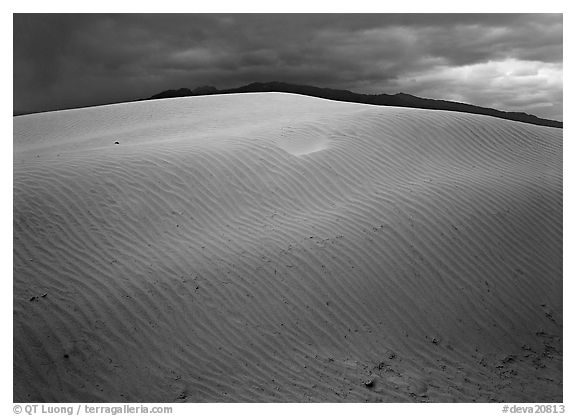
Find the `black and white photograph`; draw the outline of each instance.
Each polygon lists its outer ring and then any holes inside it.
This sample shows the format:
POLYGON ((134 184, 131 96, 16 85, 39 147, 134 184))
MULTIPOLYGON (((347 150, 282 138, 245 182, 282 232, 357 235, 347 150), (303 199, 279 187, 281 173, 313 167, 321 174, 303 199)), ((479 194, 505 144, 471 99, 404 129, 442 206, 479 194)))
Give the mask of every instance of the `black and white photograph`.
POLYGON ((52 404, 47 413, 65 413, 67 403, 83 403, 72 414, 105 413, 106 404, 132 404, 142 414, 145 403, 382 403, 379 415, 392 403, 494 403, 498 413, 564 413, 563 321, 563 13, 51 13, 13 13, 12 212, 12 352, 12 405, 26 414, 33 404, 52 404))

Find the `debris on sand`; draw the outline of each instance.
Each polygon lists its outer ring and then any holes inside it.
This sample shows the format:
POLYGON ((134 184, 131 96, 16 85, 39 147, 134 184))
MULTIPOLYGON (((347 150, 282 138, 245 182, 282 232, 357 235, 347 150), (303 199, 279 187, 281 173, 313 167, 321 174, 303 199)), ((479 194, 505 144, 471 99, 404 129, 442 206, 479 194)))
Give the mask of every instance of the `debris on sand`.
POLYGON ((37 301, 41 300, 40 299, 40 297, 45 298, 47 295, 47 293, 44 293, 40 295, 39 296, 35 295, 30 298, 29 299, 30 302, 37 301))

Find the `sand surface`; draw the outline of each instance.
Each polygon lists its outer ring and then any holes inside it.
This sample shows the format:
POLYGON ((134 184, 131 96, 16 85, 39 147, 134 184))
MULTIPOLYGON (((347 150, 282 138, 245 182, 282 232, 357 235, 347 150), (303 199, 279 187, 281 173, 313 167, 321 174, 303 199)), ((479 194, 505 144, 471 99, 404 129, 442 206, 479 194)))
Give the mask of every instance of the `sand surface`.
POLYGON ((14 401, 87 402, 214 402, 241 401, 528 402, 562 401, 562 130, 469 114, 344 103, 281 93, 261 93, 149 101, 14 117, 14 273, 13 277, 14 401))

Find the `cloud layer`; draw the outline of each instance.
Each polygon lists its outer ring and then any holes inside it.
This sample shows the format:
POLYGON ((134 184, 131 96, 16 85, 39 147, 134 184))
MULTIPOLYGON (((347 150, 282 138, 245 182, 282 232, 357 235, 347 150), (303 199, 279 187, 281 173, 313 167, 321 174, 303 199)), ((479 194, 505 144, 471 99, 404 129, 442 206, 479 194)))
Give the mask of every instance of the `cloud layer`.
POLYGON ((259 15, 168 15, 18 15, 14 16, 14 111, 39 111, 143 98, 168 88, 193 87, 209 84, 222 89, 256 81, 281 81, 345 89, 366 93, 389 93, 404 92, 429 98, 454 100, 510 111, 525 111, 542 117, 562 120, 562 15, 418 14, 291 15, 287 14, 259 15))

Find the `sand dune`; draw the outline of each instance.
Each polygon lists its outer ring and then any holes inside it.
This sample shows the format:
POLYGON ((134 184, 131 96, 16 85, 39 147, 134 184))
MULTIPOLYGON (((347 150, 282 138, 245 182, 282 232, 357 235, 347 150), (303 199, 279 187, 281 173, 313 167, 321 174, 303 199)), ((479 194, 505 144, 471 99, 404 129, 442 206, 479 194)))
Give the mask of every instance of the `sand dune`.
POLYGON ((301 401, 489 401, 528 402, 562 401, 562 130, 468 114, 344 103, 280 93, 259 93, 140 102, 14 117, 14 401, 154 401, 301 401))

